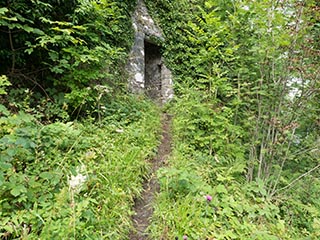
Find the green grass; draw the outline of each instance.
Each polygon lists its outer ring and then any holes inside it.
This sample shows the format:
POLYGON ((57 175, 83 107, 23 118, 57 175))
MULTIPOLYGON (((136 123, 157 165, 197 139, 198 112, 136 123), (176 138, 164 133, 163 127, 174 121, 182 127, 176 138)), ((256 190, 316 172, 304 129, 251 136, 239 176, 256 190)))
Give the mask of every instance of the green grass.
MULTIPOLYGON (((158 172, 161 189, 156 199, 154 215, 149 229, 154 239, 183 239, 184 235, 191 239, 262 239, 315 239, 319 238, 318 227, 319 211, 309 205, 312 210, 299 204, 298 198, 293 196, 289 198, 284 196, 272 199, 268 196, 262 181, 248 183, 245 178, 245 166, 243 158, 233 158, 233 153, 220 151, 220 155, 209 155, 206 148, 195 147, 192 134, 192 125, 186 126, 184 122, 189 122, 194 113, 185 107, 181 112, 181 103, 194 109, 195 105, 182 98, 169 110, 175 114, 173 125, 174 148, 168 166, 161 168, 158 172), (303 216, 308 212, 309 218, 298 218, 303 216), (211 202, 206 199, 207 195, 212 197, 211 202)), ((216 125, 223 125, 224 119, 215 118, 216 125)), ((233 142, 226 142, 224 149, 232 148, 233 142)), ((219 139, 224 135, 214 136, 212 145, 215 139, 219 139)))
POLYGON ((133 199, 141 193, 143 179, 148 173, 149 166, 145 160, 152 157, 155 153, 159 141, 160 111, 154 104, 141 98, 123 97, 106 106, 106 112, 101 122, 89 121, 62 123, 55 123, 48 125, 42 125, 33 117, 24 114, 12 115, 1 118, 2 134, 0 141, 1 160, 0 169, 0 236, 12 239, 126 239, 132 225, 131 219, 133 199))

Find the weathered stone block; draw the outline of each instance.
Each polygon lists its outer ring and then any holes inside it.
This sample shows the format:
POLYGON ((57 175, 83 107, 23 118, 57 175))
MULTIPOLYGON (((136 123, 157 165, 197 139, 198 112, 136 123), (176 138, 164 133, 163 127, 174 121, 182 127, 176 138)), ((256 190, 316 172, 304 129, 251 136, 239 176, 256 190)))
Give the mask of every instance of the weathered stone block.
POLYGON ((131 92, 140 94, 145 93, 153 99, 162 101, 160 102, 165 102, 173 97, 172 80, 172 75, 170 70, 165 65, 161 55, 161 47, 157 45, 153 39, 160 40, 156 42, 163 42, 164 40, 162 32, 160 28, 155 23, 148 13, 148 11, 143 1, 144 0, 139 0, 132 18, 133 23, 133 27, 135 31, 135 38, 129 58, 127 66, 127 70, 129 74, 129 88, 131 92))

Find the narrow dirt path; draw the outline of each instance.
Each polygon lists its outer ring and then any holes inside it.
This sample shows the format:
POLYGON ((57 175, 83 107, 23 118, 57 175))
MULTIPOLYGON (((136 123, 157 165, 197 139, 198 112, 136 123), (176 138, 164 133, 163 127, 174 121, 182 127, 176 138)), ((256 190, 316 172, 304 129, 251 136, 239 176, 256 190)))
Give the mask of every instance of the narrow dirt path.
POLYGON ((129 236, 129 240, 148 240, 148 234, 146 230, 150 223, 153 212, 152 204, 156 193, 160 191, 160 187, 156 177, 156 172, 160 167, 164 165, 167 159, 171 152, 171 137, 170 130, 171 120, 171 116, 167 114, 163 114, 162 119, 162 137, 161 142, 158 148, 158 152, 155 158, 151 160, 152 167, 151 169, 150 178, 146 180, 143 184, 144 189, 141 198, 137 199, 135 202, 134 210, 136 214, 133 217, 133 222, 135 231, 132 231, 129 236))

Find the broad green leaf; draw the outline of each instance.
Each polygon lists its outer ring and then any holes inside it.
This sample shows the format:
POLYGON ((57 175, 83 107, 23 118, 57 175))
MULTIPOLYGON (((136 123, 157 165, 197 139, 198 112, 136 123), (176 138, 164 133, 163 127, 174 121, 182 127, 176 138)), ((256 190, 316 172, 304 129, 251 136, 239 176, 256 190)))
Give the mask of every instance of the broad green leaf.
POLYGON ((17 185, 15 186, 14 186, 12 190, 10 192, 13 196, 17 197, 18 196, 22 193, 27 192, 27 189, 22 185, 17 185))
POLYGON ((41 30, 37 28, 33 28, 32 32, 38 35, 44 35, 45 33, 41 30))
POLYGON ((7 117, 11 114, 10 113, 4 105, 0 104, 0 115, 3 115, 7 117))
POLYGON ((11 164, 3 161, 1 162, 0 163, 0 169, 4 170, 5 171, 11 168, 13 166, 11 164))
POLYGON ((49 172, 42 172, 39 176, 44 179, 48 180, 52 179, 52 174, 49 172))
POLYGON ((30 55, 34 50, 33 48, 28 48, 24 51, 30 55))
POLYGON ((20 189, 16 187, 14 188, 10 191, 11 194, 16 197, 20 195, 20 189))
POLYGON ((215 187, 216 192, 219 193, 227 193, 227 191, 224 185, 220 184, 219 185, 215 187))
POLYGON ((17 21, 19 20, 15 17, 9 17, 11 18, 7 17, 0 17, 3 19, 9 21, 17 21))
POLYGON ((0 15, 5 13, 9 11, 7 8, 0 8, 0 15))

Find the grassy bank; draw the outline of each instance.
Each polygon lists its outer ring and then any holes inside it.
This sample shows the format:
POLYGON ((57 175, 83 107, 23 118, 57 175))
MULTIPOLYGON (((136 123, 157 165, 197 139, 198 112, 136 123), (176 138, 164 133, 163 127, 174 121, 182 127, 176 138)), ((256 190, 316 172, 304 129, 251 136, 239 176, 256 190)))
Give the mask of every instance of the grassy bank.
POLYGON ((149 228, 153 235, 154 239, 244 239, 317 239, 319 235, 319 206, 314 200, 317 192, 315 183, 310 194, 309 204, 303 204, 304 200, 299 195, 294 195, 294 191, 300 191, 304 188, 298 184, 292 191, 272 197, 266 192, 263 181, 248 182, 245 177, 246 165, 246 155, 241 152, 243 148, 237 140, 237 129, 233 128, 224 112, 209 108, 205 103, 197 101, 189 96, 180 97, 170 111, 174 116, 173 129, 174 149, 168 165, 157 172, 161 185, 161 190, 157 198, 152 224, 149 228), (200 145, 208 140, 205 136, 208 132, 200 131, 206 119, 211 119, 210 132, 212 150, 208 149, 205 144, 200 145), (203 115, 209 117, 204 119, 203 115))
POLYGON ((37 118, 22 112, 12 115, 2 107, 0 122, 1 127, 0 144, 1 157, 0 170, 0 236, 5 239, 125 239, 132 225, 131 221, 133 198, 139 195, 142 188, 141 183, 148 171, 148 166, 144 159, 152 157, 155 153, 158 142, 158 133, 160 126, 160 116, 158 108, 150 102, 142 99, 130 97, 120 97, 107 106, 105 112, 100 122, 93 120, 78 121, 64 123, 60 122, 44 125, 38 122, 37 118))

